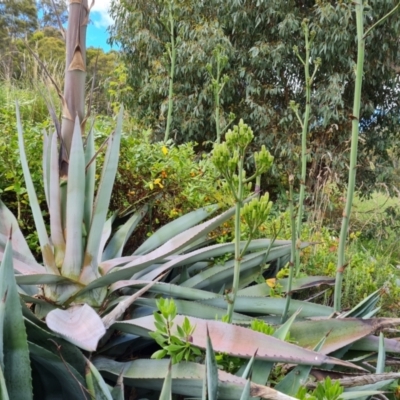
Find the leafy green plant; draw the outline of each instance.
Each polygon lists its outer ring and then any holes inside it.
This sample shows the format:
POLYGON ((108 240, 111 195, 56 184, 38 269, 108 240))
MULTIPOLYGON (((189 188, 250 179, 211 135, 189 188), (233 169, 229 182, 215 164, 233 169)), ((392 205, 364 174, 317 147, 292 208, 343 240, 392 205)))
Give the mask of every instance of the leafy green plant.
POLYGON ((157 330, 155 332, 151 332, 150 335, 159 345, 162 349, 156 352, 152 356, 151 358, 160 359, 170 355, 173 365, 182 361, 195 361, 197 358, 202 356, 202 352, 191 344, 191 336, 195 330, 195 326, 191 326, 190 322, 186 317, 184 320, 182 325, 176 325, 177 335, 172 334, 172 329, 177 312, 177 309, 173 299, 165 299, 161 298, 156 302, 159 312, 156 311, 153 313, 157 330))
POLYGON ((299 400, 343 400, 342 394, 344 390, 338 381, 333 381, 328 377, 323 381, 318 383, 317 387, 310 394, 305 387, 301 387, 298 392, 296 396, 299 400))

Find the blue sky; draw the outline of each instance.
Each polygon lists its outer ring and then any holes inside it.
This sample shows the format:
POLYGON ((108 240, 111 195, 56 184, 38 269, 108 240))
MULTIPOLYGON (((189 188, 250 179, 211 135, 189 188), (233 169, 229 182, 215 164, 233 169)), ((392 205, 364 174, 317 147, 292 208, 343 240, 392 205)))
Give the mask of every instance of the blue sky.
MULTIPOLYGON (((107 28, 112 24, 112 20, 110 16, 108 11, 110 0, 95 0, 95 4, 90 13, 90 19, 91 21, 87 29, 87 47, 101 47, 104 51, 108 51, 112 48, 107 44, 108 35, 107 28)), ((113 49, 117 49, 114 45, 113 49)))

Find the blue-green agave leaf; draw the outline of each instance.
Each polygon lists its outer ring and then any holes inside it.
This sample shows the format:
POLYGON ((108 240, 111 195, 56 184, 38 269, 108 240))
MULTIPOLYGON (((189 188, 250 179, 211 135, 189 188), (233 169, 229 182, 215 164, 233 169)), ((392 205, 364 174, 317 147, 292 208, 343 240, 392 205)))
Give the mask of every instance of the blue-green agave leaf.
POLYGON ((250 392, 251 387, 251 383, 250 379, 247 379, 247 381, 240 398, 240 400, 249 400, 251 396, 251 390, 250 392))
POLYGON ((94 135, 93 128, 91 128, 88 134, 86 142, 85 153, 86 176, 85 183, 85 193, 84 216, 84 221, 86 229, 86 232, 89 232, 92 219, 93 208, 95 188, 96 159, 95 154, 95 148, 94 135))
POLYGON ((87 359, 87 364, 85 376, 87 387, 92 398, 98 400, 113 400, 111 393, 108 387, 103 378, 95 366, 87 359))
POLYGON ((23 138, 23 132, 19 109, 18 102, 16 106, 17 123, 19 148, 21 165, 22 167, 26 186, 29 197, 29 200, 38 235, 43 257, 44 263, 48 273, 60 274, 56 266, 53 252, 50 244, 42 214, 27 162, 23 138))
POLYGON ((52 135, 50 143, 51 152, 50 157, 49 186, 49 200, 48 204, 50 215, 50 227, 51 237, 54 248, 56 266, 61 269, 65 254, 65 241, 62 218, 61 205, 61 196, 59 170, 59 155, 57 147, 57 135, 52 135))
POLYGON ((218 400, 218 369, 214 351, 213 348, 211 339, 209 334, 208 327, 207 329, 206 357, 205 364, 206 362, 206 372, 208 400, 218 400))
POLYGON ((379 348, 377 361, 376 368, 376 372, 377 374, 382 373, 384 373, 386 360, 386 354, 385 347, 384 336, 382 332, 380 332, 379 339, 379 348))
POLYGON ((5 379, 3 371, 3 370, 0 366, 0 398, 3 400, 9 400, 9 396, 8 393, 5 379))
MULTIPOLYGON (((298 365, 291 371, 276 385, 276 389, 286 394, 295 396, 298 391, 307 381, 312 368, 312 366, 308 365, 298 365)), ((326 339, 326 336, 321 339, 319 343, 315 346, 314 351, 318 352, 322 347, 326 339)))
POLYGON ((12 399, 28 400, 33 398, 31 376, 31 372, 27 336, 24 324, 21 306, 14 274, 13 266, 11 240, 6 245, 4 256, 0 268, 0 301, 2 303, 0 318, 2 329, 0 333, 0 366, 4 373, 4 378, 7 388, 8 395, 12 399))
POLYGON ((132 215, 118 230, 111 239, 106 247, 102 256, 102 261, 104 261, 119 257, 121 257, 124 246, 134 230, 148 211, 148 205, 146 205, 132 215))
POLYGON ((133 254, 136 255, 141 255, 146 254, 161 246, 162 245, 179 234, 191 228, 205 219, 215 212, 220 207, 217 205, 209 205, 211 206, 204 207, 189 213, 167 224, 161 228, 146 240, 133 254))
MULTIPOLYGON (((125 383, 136 387, 146 388, 154 390, 161 390, 166 375, 168 370, 169 359, 158 360, 140 359, 124 363, 118 362, 108 358, 98 357, 92 361, 97 369, 108 379, 115 380, 122 373, 125 383)), ((204 365, 191 362, 182 362, 172 366, 172 393, 181 394, 187 396, 201 398, 202 394, 205 369, 204 365)), ((240 398, 247 381, 223 371, 218 370, 219 386, 219 400, 230 400, 240 398)), ((280 393, 271 388, 251 383, 250 394, 254 397, 259 397, 280 400, 297 400, 292 397, 280 393)))
POLYGON ((171 361, 170 361, 167 372, 162 388, 159 400, 172 400, 172 368, 171 361))
POLYGON ((123 118, 123 107, 121 107, 117 120, 117 125, 115 131, 110 137, 104 161, 101 177, 96 196, 93 214, 89 232, 88 233, 88 240, 86 250, 88 257, 87 261, 85 263, 84 269, 88 269, 92 268, 91 263, 93 261, 97 261, 99 250, 101 236, 104 224, 106 220, 110 199, 118 166, 120 143, 123 118))
POLYGON ((76 117, 70 153, 67 188, 66 223, 66 241, 65 256, 62 268, 62 275, 78 281, 81 272, 83 257, 83 214, 85 198, 85 162, 80 124, 78 116, 76 117))

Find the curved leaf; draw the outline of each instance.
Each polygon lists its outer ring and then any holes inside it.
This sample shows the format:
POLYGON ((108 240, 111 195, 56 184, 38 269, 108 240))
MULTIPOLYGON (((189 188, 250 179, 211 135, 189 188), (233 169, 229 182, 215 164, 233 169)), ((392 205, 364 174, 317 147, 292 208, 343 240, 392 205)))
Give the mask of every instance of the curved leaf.
POLYGON ((178 218, 175 220, 165 225, 148 238, 132 255, 144 255, 159 247, 179 234, 191 228, 205 219, 215 212, 220 207, 217 205, 211 205, 191 212, 178 218))
POLYGON ((26 330, 24 325, 22 311, 13 270, 12 251, 10 240, 7 244, 2 262, 0 268, 0 302, 2 303, 0 309, 0 323, 3 329, 0 332, 0 367, 3 371, 8 394, 11 399, 15 399, 28 400, 33 398, 31 376, 31 372, 26 330))
MULTIPOLYGON (((100 357, 93 360, 94 365, 106 377, 115 380, 122 373, 125 382, 130 385, 155 390, 161 390, 162 385, 168 369, 169 360, 156 360, 140 359, 123 363, 100 357)), ((172 389, 173 393, 180 394, 188 396, 201 398, 203 383, 203 379, 205 372, 205 366, 191 362, 182 362, 172 366, 172 389)), ((218 372, 219 384, 219 400, 229 400, 240 398, 247 381, 244 379, 219 370, 218 372)), ((252 383, 250 392, 252 397, 261 397, 276 400, 297 400, 292 397, 285 395, 265 386, 257 385, 252 383)))

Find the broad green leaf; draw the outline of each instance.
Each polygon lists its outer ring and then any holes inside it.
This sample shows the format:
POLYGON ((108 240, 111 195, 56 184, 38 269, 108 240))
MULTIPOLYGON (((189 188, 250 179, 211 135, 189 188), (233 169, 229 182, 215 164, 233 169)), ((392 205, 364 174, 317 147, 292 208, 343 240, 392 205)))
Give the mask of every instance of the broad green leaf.
MULTIPOLYGON (((115 380, 122 373, 125 382, 129 385, 156 390, 161 390, 168 368, 169 360, 165 359, 161 360, 156 360, 140 359, 123 363, 106 358, 100 357, 93 360, 94 365, 105 377, 115 380)), ((172 366, 172 389, 173 393, 180 394, 187 396, 201 398, 205 371, 205 366, 191 362, 182 362, 172 366)), ((247 381, 241 378, 220 370, 218 371, 219 385, 219 400, 230 400, 240 398, 247 381)), ((250 392, 252 397, 258 397, 269 398, 279 400, 295 400, 294 398, 280 393, 270 388, 252 383, 250 392)))
POLYGON ((53 252, 50 244, 45 225, 31 176, 28 165, 25 150, 23 138, 23 132, 19 109, 18 102, 16 108, 18 135, 20 159, 25 181, 33 216, 41 247, 44 263, 48 273, 60 274, 56 266, 53 252))
POLYGON ((133 214, 118 230, 114 235, 107 245, 102 256, 102 261, 104 261, 119 257, 121 257, 124 246, 134 230, 148 211, 148 205, 145 205, 140 209, 133 214))
POLYGON ((211 339, 209 334, 208 327, 206 330, 207 335, 206 346, 206 361, 205 359, 206 367, 206 373, 208 400, 218 400, 218 369, 214 351, 213 348, 211 339))
POLYGON ((14 274, 12 256, 12 245, 10 240, 7 244, 2 262, 0 268, 0 294, 1 310, 0 319, 2 327, 0 334, 0 367, 3 371, 8 394, 11 399, 15 399, 28 400, 33 398, 29 354, 26 331, 24 325, 22 311, 14 274))
POLYGON ((172 400, 172 368, 171 361, 170 361, 165 379, 163 383, 162 389, 160 395, 159 400, 172 400))
MULTIPOLYGON (((214 351, 244 358, 250 358, 257 350, 257 358, 277 362, 285 362, 312 365, 321 365, 325 363, 340 365, 353 366, 345 361, 333 359, 325 355, 310 350, 304 349, 296 345, 282 341, 273 337, 239 326, 227 324, 219 321, 204 320, 192 317, 188 317, 191 325, 197 327, 192 335, 192 344, 202 349, 206 349, 207 326, 213 345, 214 351)), ((115 323, 113 327, 124 332, 135 334, 148 337, 148 333, 155 331, 154 320, 153 315, 150 316, 122 321, 115 323)), ((174 321, 175 326, 172 331, 176 330, 176 325, 181 325, 184 320, 183 316, 177 315, 174 321)))
POLYGON ((53 310, 47 314, 46 321, 49 328, 71 343, 87 351, 96 351, 98 342, 105 333, 106 331, 103 322, 97 313, 89 305, 85 304, 83 305, 77 305, 70 307, 66 310, 58 309, 53 310))
POLYGON ((111 393, 99 372, 93 364, 87 359, 86 377, 86 382, 89 392, 93 399, 100 400, 113 400, 111 393))
POLYGON ((314 347, 325 334, 330 333, 321 351, 322 353, 326 354, 330 353, 347 345, 355 342, 370 334, 387 326, 396 325, 400 324, 400 319, 390 318, 361 319, 347 318, 345 319, 323 319, 315 321, 303 321, 293 323, 290 332, 291 336, 300 346, 310 348, 314 347))
POLYGON ((62 275, 78 281, 81 272, 83 257, 83 214, 85 198, 85 163, 80 123, 76 116, 71 148, 69 163, 67 187, 66 224, 66 242, 64 262, 61 269, 62 275))
POLYGON ((84 269, 88 269, 93 268, 91 264, 92 260, 96 260, 99 252, 100 240, 104 224, 106 220, 110 199, 118 166, 120 143, 122 127, 123 111, 123 107, 121 107, 117 120, 117 125, 115 131, 110 137, 105 157, 100 181, 95 200, 94 209, 87 242, 86 252, 89 257, 84 266, 84 269))
POLYGON ((353 391, 343 392, 340 396, 341 399, 346 400, 361 400, 369 398, 372 396, 382 394, 384 393, 382 391, 372 390, 359 390, 357 391, 353 391))
POLYGON ((220 207, 217 205, 211 205, 199 209, 182 216, 164 226, 152 235, 132 254, 135 255, 143 255, 148 253, 159 247, 179 234, 191 228, 205 219, 215 212, 220 207))

